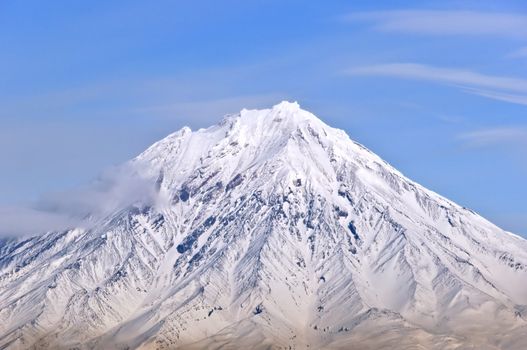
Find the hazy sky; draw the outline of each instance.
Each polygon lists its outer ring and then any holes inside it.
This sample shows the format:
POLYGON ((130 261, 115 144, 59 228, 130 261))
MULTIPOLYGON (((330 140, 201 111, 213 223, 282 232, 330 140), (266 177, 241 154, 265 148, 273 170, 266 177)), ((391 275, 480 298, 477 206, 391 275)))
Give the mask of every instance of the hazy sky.
POLYGON ((110 166, 129 159, 158 139, 185 125, 198 129, 218 122, 225 113, 235 112, 244 107, 268 107, 284 99, 295 100, 333 126, 345 129, 351 137, 369 147, 412 179, 484 215, 502 227, 527 236, 527 34, 527 1, 518 1, 240 1, 27 1, 0 1, 0 206, 0 215, 47 194, 83 185, 110 166))

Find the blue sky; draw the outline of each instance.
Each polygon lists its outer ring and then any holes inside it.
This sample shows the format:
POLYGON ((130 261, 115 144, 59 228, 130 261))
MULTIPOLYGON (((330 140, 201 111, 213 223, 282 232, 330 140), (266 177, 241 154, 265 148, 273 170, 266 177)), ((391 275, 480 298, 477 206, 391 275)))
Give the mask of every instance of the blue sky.
POLYGON ((527 42, 527 3, 523 1, 259 1, 25 1, 0 1, 0 206, 24 205, 46 194, 86 184, 106 168, 131 158, 159 138, 185 125, 195 128, 208 126, 220 120, 222 115, 246 108, 267 107, 285 99, 295 100, 333 126, 345 129, 351 137, 369 147, 412 179, 476 211, 506 229, 527 236, 527 42))

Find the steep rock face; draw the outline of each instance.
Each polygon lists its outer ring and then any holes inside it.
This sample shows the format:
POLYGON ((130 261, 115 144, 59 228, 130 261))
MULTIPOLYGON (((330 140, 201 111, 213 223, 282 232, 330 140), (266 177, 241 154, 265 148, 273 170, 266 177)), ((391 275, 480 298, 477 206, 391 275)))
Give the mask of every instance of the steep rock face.
POLYGON ((295 103, 284 102, 266 110, 245 110, 213 127, 193 132, 186 127, 158 142, 128 163, 156 187, 157 200, 124 208, 84 229, 78 228, 3 243, 0 252, 0 348, 115 348, 119 349, 214 348, 352 348, 523 349, 527 348, 527 241, 502 230, 472 212, 412 182, 367 149, 349 139, 344 132, 328 126, 295 103))

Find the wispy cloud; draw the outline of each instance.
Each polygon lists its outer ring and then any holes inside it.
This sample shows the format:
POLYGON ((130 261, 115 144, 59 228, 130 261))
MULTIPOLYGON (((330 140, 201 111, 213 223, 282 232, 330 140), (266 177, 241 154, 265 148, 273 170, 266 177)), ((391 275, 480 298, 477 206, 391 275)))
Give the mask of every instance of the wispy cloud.
POLYGON ((527 95, 515 94, 499 92, 479 89, 468 88, 463 89, 467 92, 478 95, 484 97, 515 104, 527 105, 527 95))
POLYGON ((527 145, 527 128, 523 127, 500 127, 498 128, 494 128, 472 131, 460 134, 458 138, 469 146, 479 147, 500 144, 518 144, 518 143, 527 145))
POLYGON ((365 66, 349 69, 347 73, 353 75, 366 75, 389 76, 410 79, 434 81, 455 84, 508 90, 522 92, 527 92, 527 79, 522 79, 507 77, 487 75, 467 70, 437 67, 433 66, 413 63, 390 63, 385 64, 365 66))
POLYGON ((96 222, 119 210, 136 204, 145 205, 157 205, 164 200, 155 189, 155 180, 145 175, 139 163, 127 163, 107 170, 95 181, 89 185, 72 190, 47 194, 31 205, 27 206, 0 206, 0 237, 13 237, 31 235, 36 235, 55 230, 63 230, 76 227, 88 228, 96 222))
POLYGON ((527 56, 527 47, 522 47, 512 52, 507 55, 508 58, 526 58, 527 56))
POLYGON ((345 74, 353 76, 381 76, 426 81, 454 85, 466 92, 493 99, 516 104, 527 104, 527 79, 490 75, 480 73, 468 70, 438 67, 427 65, 412 63, 391 63, 356 67, 346 70, 345 74))
POLYGON ((275 63, 268 61, 256 64, 220 67, 183 72, 172 75, 158 75, 152 76, 134 75, 123 77, 98 79, 93 81, 87 81, 82 84, 59 86, 41 91, 23 91, 4 96, 0 95, 0 118, 21 119, 78 119, 89 120, 95 118, 106 118, 128 120, 130 115, 147 119, 172 117, 173 118, 195 120, 199 119, 208 124, 217 121, 223 111, 233 112, 242 108, 247 104, 257 106, 274 103, 280 98, 279 90, 261 88, 257 85, 245 86, 247 80, 258 80, 263 71, 271 70, 275 63), (219 110, 212 109, 219 106, 219 110))
POLYGON ((56 230, 61 230, 70 227, 76 226, 80 221, 65 215, 27 207, 10 205, 12 206, 0 206, 0 237, 15 237, 29 235, 34 235, 56 230))
POLYGON ((439 36, 450 35, 489 35, 514 38, 523 38, 527 37, 527 16, 525 15, 510 13, 495 13, 476 11, 450 11, 408 9, 410 10, 383 11, 363 12, 351 13, 345 16, 345 20, 352 21, 359 21, 372 23, 373 27, 377 30, 388 32, 395 32, 416 34, 423 35, 435 35, 439 36))
POLYGON ((281 100, 285 99, 284 94, 272 93, 267 94, 243 95, 209 99, 191 100, 182 100, 169 103, 136 108, 131 111, 132 113, 145 114, 151 114, 161 118, 186 118, 209 122, 214 121, 218 121, 221 116, 226 114, 239 112, 242 108, 264 108, 275 104, 281 100))

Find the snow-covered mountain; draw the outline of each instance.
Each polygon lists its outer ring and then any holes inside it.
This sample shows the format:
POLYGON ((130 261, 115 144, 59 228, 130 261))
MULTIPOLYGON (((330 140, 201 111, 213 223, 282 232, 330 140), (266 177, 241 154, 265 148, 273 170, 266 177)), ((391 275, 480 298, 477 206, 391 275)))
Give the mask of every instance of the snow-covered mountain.
POLYGON ((4 242, 0 245, 0 348, 149 349, 478 349, 527 349, 527 241, 499 228, 472 212, 413 182, 363 146, 351 140, 343 131, 331 128, 295 103, 283 102, 268 110, 243 110, 212 127, 193 132, 186 127, 158 142, 127 164, 155 185, 156 200, 125 207, 85 228, 78 228, 4 242))

